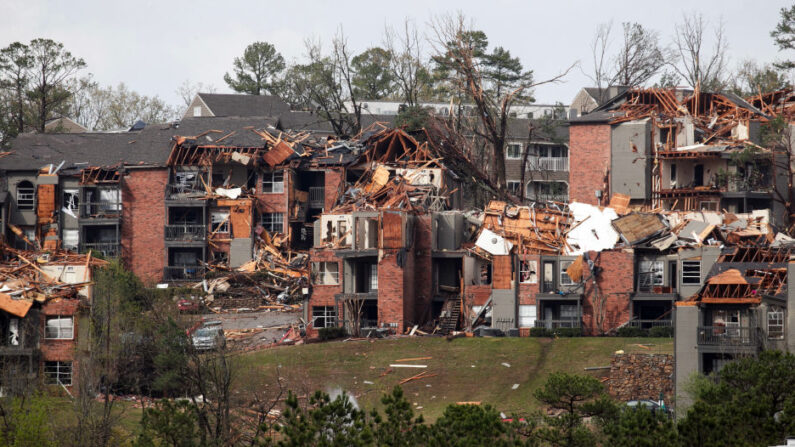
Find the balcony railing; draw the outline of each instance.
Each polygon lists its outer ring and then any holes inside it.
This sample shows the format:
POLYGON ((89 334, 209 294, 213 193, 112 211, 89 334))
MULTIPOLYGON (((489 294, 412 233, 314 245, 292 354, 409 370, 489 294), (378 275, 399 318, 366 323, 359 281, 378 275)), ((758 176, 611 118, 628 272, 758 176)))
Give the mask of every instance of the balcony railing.
POLYGON ((673 327, 673 320, 669 319, 655 319, 651 320, 647 319, 634 319, 629 321, 629 326, 633 327, 637 327, 641 328, 646 329, 654 327, 673 327))
POLYGON ((325 187, 309 187, 309 208, 324 208, 325 202, 325 187))
POLYGON ((80 218, 117 218, 121 215, 122 205, 120 202, 106 201, 99 201, 95 202, 88 202, 80 204, 80 218))
POLYGON ((187 281, 204 279, 204 267, 199 265, 187 265, 185 266, 168 266, 164 267, 164 281, 187 281))
POLYGON ((531 160, 529 164, 531 169, 545 171, 569 171, 569 157, 539 157, 531 160))
POLYGON ((188 224, 178 224, 174 225, 165 225, 165 240, 170 241, 198 242, 206 240, 207 231, 206 229, 206 225, 188 224))
POLYGON ((580 328, 582 325, 581 320, 577 319, 548 320, 538 320, 538 318, 535 322, 535 327, 540 328, 550 328, 554 329, 559 328, 580 328))
POLYGON ((750 347, 757 346, 758 340, 758 328, 754 327, 718 326, 698 326, 698 345, 721 346, 728 346, 750 347))
POLYGON ((200 185, 184 184, 166 184, 166 199, 179 200, 202 199, 206 196, 206 192, 200 185))
POLYGON ((94 242, 90 243, 81 243, 78 250, 82 253, 86 253, 90 250, 94 253, 98 253, 107 258, 117 258, 121 256, 121 245, 117 242, 94 242))

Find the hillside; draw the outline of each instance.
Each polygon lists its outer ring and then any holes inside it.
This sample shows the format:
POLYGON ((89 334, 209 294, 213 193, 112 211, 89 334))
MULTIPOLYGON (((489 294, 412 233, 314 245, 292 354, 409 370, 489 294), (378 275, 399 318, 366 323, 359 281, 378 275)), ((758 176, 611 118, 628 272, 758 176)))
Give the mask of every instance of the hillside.
POLYGON ((507 414, 535 409, 536 403, 532 396, 533 390, 544 382, 550 372, 558 371, 585 374, 584 367, 609 366, 611 354, 620 348, 627 352, 672 353, 673 339, 631 338, 565 338, 552 340, 540 338, 460 338, 449 341, 435 336, 392 340, 335 342, 278 348, 241 355, 237 382, 240 393, 267 389, 267 395, 275 395, 277 370, 284 386, 302 397, 317 389, 329 392, 344 390, 353 395, 361 406, 371 408, 377 404, 382 394, 404 379, 425 371, 436 376, 408 382, 402 386, 416 409, 428 419, 435 420, 448 404, 463 401, 479 401, 490 404, 507 414), (392 363, 411 363, 428 365, 426 369, 402 368, 389 368, 392 363), (427 360, 396 362, 398 359, 433 357, 427 360), (646 350, 637 344, 647 345, 646 350))

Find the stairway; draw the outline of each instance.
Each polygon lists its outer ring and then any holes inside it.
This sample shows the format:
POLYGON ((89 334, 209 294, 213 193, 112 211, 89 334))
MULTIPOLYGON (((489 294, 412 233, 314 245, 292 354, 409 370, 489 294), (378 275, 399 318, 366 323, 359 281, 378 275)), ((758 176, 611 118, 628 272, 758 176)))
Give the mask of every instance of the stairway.
POLYGON ((440 318, 440 332, 445 335, 457 329, 461 311, 461 301, 459 295, 450 295, 445 302, 440 318))

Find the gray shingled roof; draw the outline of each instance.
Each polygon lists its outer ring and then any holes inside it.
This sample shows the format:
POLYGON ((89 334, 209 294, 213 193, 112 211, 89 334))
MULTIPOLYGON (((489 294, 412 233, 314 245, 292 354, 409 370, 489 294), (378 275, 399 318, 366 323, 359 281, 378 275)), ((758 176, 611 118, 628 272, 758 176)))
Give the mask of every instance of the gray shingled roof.
POLYGON ((218 139, 235 130, 235 134, 224 139, 220 144, 232 146, 262 146, 262 139, 250 129, 264 129, 277 124, 277 119, 270 117, 224 117, 220 118, 186 118, 176 127, 169 124, 150 124, 140 131, 113 133, 22 134, 12 142, 11 154, 0 159, 0 170, 36 170, 51 163, 57 165, 66 160, 64 167, 68 168, 77 163, 87 163, 93 166, 111 166, 122 162, 127 165, 139 165, 164 166, 171 149, 171 140, 175 135, 193 137, 210 130, 221 131, 209 133, 198 140, 202 144, 213 144, 218 139))
POLYGON ((246 117, 269 116, 277 116, 290 110, 290 106, 278 96, 268 95, 222 94, 205 93, 199 93, 198 95, 216 117, 235 116, 246 117))

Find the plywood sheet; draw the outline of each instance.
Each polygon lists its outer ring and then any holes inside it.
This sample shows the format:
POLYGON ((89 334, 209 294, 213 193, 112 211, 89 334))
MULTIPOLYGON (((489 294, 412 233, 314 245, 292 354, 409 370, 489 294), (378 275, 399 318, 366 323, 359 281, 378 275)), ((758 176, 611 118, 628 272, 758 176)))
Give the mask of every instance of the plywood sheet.
POLYGON ((493 289, 511 289, 512 275, 512 256, 508 255, 504 256, 493 256, 493 278, 492 285, 493 289))
POLYGON ((382 248, 403 248, 403 218, 402 214, 393 212, 383 212, 382 217, 382 248))

